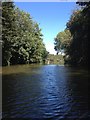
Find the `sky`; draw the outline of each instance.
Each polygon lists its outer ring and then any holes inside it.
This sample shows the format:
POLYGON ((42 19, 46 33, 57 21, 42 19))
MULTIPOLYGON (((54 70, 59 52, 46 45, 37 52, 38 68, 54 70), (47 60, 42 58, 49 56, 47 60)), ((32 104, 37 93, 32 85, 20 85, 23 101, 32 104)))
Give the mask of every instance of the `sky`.
POLYGON ((39 25, 39 26, 42 30, 43 37, 43 41, 45 44, 47 51, 52 54, 56 54, 55 50, 54 49, 54 39, 58 33, 62 31, 66 28, 66 24, 70 18, 71 15, 73 10, 77 9, 75 8, 77 7, 75 2, 15 2, 15 5, 26 12, 30 13, 31 16, 33 20, 37 22, 39 25))

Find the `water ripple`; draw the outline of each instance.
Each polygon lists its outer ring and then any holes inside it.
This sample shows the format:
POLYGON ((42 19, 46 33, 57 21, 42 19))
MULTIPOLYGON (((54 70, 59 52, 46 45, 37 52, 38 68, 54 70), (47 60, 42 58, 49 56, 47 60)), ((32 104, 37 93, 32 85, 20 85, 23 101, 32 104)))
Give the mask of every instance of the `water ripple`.
POLYGON ((59 120, 63 118, 72 118, 72 119, 80 117, 80 116, 85 117, 85 115, 82 115, 88 111, 87 92, 87 78, 83 77, 82 78, 83 74, 75 74, 76 71, 65 67, 63 66, 53 66, 45 65, 47 66, 36 67, 36 69, 32 67, 32 71, 33 69, 35 71, 31 73, 31 67, 30 70, 30 75, 29 72, 29 66, 26 72, 22 74, 21 72, 17 74, 15 74, 3 75, 3 87, 2 85, 3 91, 3 118, 29 118, 33 119, 36 118, 40 119, 45 118, 53 120, 59 120), (74 71, 74 77, 72 74, 74 71), (28 75, 27 73, 28 71, 28 75), (71 73, 71 77, 70 75, 71 73), (78 78, 78 82, 77 80, 78 78))

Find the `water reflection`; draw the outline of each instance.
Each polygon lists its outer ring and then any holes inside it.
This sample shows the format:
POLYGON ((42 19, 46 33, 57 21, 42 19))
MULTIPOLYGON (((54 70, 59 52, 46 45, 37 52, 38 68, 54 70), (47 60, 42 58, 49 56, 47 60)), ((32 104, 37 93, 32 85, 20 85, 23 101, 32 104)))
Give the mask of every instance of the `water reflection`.
POLYGON ((56 120, 63 118, 72 118, 87 117, 88 107, 88 100, 87 102, 88 95, 88 91, 87 87, 88 83, 88 74, 86 70, 82 70, 74 68, 75 69, 71 68, 57 65, 43 65, 45 66, 39 65, 34 66, 32 65, 29 65, 25 66, 18 66, 14 66, 15 72, 14 69, 12 73, 13 66, 8 68, 4 68, 3 69, 3 81, 2 79, 3 84, 2 89, 3 87, 3 118, 35 118, 33 119, 40 118, 50 118, 56 120), (8 72, 6 72, 7 70, 8 69, 8 72), (86 113, 85 115, 83 114, 86 113))

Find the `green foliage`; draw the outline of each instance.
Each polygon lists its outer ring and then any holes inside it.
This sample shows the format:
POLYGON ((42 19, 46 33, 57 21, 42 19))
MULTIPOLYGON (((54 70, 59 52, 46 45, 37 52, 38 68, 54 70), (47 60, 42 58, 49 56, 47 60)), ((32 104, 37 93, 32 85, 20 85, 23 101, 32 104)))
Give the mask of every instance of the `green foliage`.
POLYGON ((3 8, 2 9, 2 39, 3 43, 2 46, 3 57, 2 55, 3 65, 5 65, 9 64, 11 56, 13 55, 11 53, 13 40, 14 34, 14 28, 15 26, 14 21, 15 21, 14 16, 14 4, 12 2, 8 3, 4 3, 6 2, 2 3, 3 8))
POLYGON ((83 5, 80 1, 78 4, 82 6, 80 10, 77 10, 73 12, 70 19, 67 23, 67 28, 62 32, 58 33, 55 39, 55 49, 57 52, 57 53, 61 51, 63 48, 65 53, 64 59, 65 63, 66 64, 78 66, 88 66, 88 51, 89 37, 89 33, 90 29, 89 31, 90 21, 90 3, 89 5, 90 1, 89 3, 83 3, 83 5))
POLYGON ((88 66, 88 52, 89 36, 88 32, 89 34, 89 29, 88 29, 90 25, 90 6, 86 6, 80 10, 74 12, 71 17, 68 23, 67 24, 67 28, 70 30, 72 37, 73 38, 69 48, 68 54, 69 56, 69 58, 67 62, 68 63, 72 65, 79 65, 88 66))
POLYGON ((47 54, 46 56, 47 52, 45 46, 43 43, 42 35, 41 33, 41 29, 40 29, 38 24, 32 20, 30 14, 26 13, 25 12, 20 10, 20 9, 15 7, 13 2, 8 2, 10 3, 4 2, 2 4, 2 27, 3 25, 2 34, 3 32, 2 36, 3 44, 2 46, 3 50, 3 65, 16 64, 36 63, 39 63, 44 61, 45 58, 46 60, 47 54))
POLYGON ((61 52, 64 50, 65 53, 70 44, 71 38, 71 34, 69 30, 65 29, 64 31, 58 33, 55 39, 54 38, 55 42, 54 45, 55 43, 55 50, 57 51, 57 55, 60 51, 61 52))
POLYGON ((46 64, 56 64, 63 65, 64 63, 63 55, 58 55, 48 54, 48 56, 46 60, 45 61, 46 64))

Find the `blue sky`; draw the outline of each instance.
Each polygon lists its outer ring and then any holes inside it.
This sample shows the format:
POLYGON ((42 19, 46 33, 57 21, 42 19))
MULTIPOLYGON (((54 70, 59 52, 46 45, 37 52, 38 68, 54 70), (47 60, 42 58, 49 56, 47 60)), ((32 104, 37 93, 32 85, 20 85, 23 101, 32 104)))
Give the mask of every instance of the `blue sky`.
POLYGON ((42 2, 16 2, 15 5, 26 12, 30 13, 30 14, 34 21, 35 21, 40 24, 41 25, 39 25, 42 30, 42 34, 44 35, 43 38, 43 40, 45 44, 46 48, 51 54, 55 54, 56 52, 54 50, 54 38, 56 37, 57 33, 64 30, 66 26, 67 21, 69 20, 70 16, 71 15, 73 10, 76 9, 76 3, 74 2, 44 2, 46 3, 42 2))

